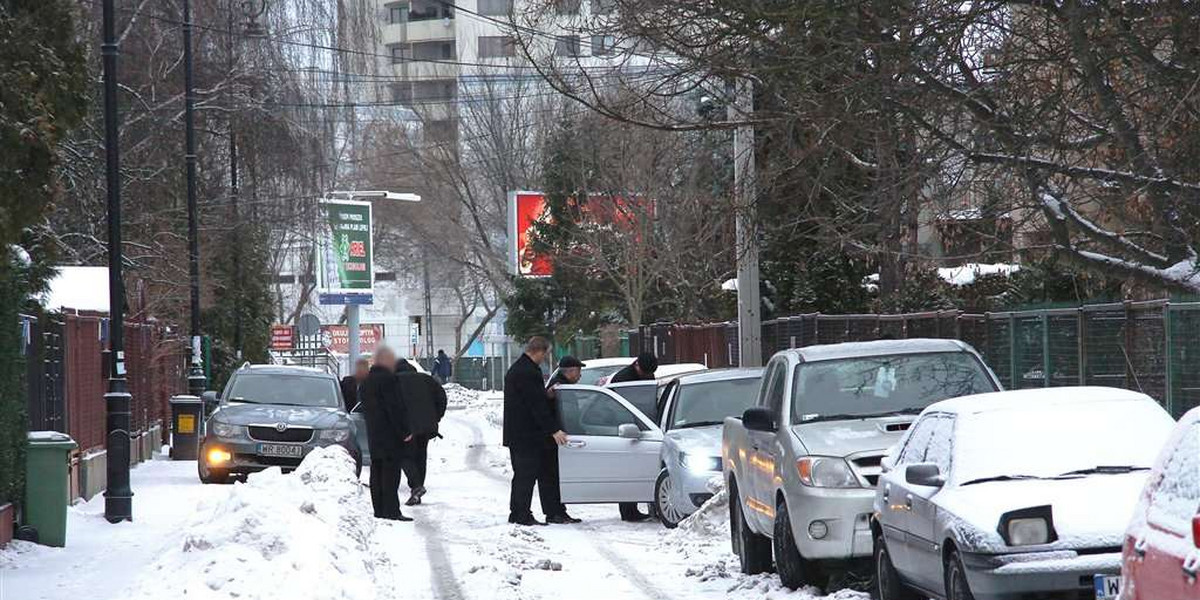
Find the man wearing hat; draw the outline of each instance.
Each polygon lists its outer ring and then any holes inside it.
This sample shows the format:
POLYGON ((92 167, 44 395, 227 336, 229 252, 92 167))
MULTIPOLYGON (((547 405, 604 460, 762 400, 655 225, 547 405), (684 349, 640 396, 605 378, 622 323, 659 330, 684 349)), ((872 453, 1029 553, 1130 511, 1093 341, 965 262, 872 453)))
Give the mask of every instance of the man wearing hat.
MULTIPOLYGON (((546 391, 550 401, 551 413, 559 426, 559 430, 563 430, 555 389, 560 384, 576 384, 581 379, 581 369, 586 365, 578 359, 572 356, 566 356, 559 360, 557 372, 547 383, 546 391)), ((561 498, 559 487, 560 478, 557 447, 545 456, 544 464, 549 482, 549 487, 554 488, 550 495, 554 498, 561 498)), ((564 524, 578 523, 582 520, 570 516, 559 499, 558 504, 559 509, 553 514, 547 514, 547 523, 564 524)))

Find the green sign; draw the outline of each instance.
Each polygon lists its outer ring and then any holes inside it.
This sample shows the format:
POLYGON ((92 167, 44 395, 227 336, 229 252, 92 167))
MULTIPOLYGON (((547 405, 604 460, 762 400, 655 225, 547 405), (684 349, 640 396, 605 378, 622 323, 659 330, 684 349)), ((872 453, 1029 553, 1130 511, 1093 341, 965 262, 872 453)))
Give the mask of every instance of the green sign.
POLYGON ((372 205, 368 202, 341 200, 322 201, 323 216, 317 244, 318 260, 318 286, 320 294, 372 294, 373 288, 372 205))

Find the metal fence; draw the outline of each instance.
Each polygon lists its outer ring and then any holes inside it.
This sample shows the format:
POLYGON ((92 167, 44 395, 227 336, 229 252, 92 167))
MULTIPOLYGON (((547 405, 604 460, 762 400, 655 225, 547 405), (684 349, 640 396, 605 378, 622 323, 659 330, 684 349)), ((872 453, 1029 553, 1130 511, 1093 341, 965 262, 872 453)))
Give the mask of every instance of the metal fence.
MULTIPOLYGON (((1159 400, 1175 417, 1200 404, 1200 303, 1175 303, 1166 300, 1093 305, 1064 309, 1048 309, 978 314, 948 311, 887 315, 872 314, 848 315, 805 314, 764 322, 762 332, 764 356, 788 348, 839 342, 925 337, 961 339, 977 349, 1009 389, 1077 385, 1104 385, 1139 390, 1159 400)), ((690 325, 655 323, 630 332, 630 349, 655 352, 664 362, 700 362, 715 368, 738 364, 739 357, 737 323, 690 325)))

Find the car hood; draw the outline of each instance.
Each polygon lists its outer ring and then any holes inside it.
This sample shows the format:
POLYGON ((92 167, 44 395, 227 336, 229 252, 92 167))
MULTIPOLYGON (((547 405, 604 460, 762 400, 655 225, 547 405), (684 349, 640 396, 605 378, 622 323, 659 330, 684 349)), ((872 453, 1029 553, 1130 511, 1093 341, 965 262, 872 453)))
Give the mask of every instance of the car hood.
POLYGON ((1094 475, 1070 479, 999 481, 946 488, 933 497, 934 502, 950 514, 955 532, 961 534, 960 541, 981 552, 998 552, 1011 551, 997 532, 1001 516, 1008 511, 1044 505, 1052 506, 1052 516, 1058 539, 1051 547, 1058 549, 1121 547, 1124 532, 1137 504, 1148 472, 1134 472, 1126 474, 1094 475))
POLYGON ((666 432, 665 437, 672 441, 680 451, 687 453, 717 457, 721 456, 723 426, 719 425, 711 426, 677 429, 666 432))
POLYGON ((813 422, 793 426, 791 430, 800 440, 809 454, 828 456, 845 456, 866 452, 883 452, 898 442, 909 425, 915 420, 915 416, 903 416, 850 420, 813 422))
POLYGON ((308 426, 316 428, 329 428, 348 421, 346 413, 339 409, 332 408, 261 404, 246 404, 232 403, 221 406, 211 417, 219 422, 236 425, 246 425, 257 424, 272 425, 278 423, 308 426))

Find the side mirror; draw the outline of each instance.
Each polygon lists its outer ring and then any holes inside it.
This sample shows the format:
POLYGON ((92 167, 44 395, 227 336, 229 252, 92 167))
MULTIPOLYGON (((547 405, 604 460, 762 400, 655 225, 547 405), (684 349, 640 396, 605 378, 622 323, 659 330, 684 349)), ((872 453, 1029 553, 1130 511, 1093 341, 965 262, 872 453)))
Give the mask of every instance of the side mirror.
POLYGON ((202 393, 201 399, 206 414, 211 414, 216 409, 219 404, 219 397, 217 392, 209 390, 202 393))
POLYGON ((641 438, 641 431, 636 424, 628 423, 619 425, 618 430, 618 437, 620 438, 636 440, 641 438))
POLYGON ((1192 517, 1192 535, 1193 543, 1195 547, 1200 548, 1200 513, 1192 517))
POLYGON ((938 465, 931 463, 921 463, 908 466, 905 473, 906 482, 911 485, 940 488, 945 485, 945 480, 941 473, 938 465))
POLYGON ((766 432, 776 432, 776 426, 774 417, 769 409, 760 407, 753 407, 745 410, 742 416, 743 425, 747 430, 766 432))

